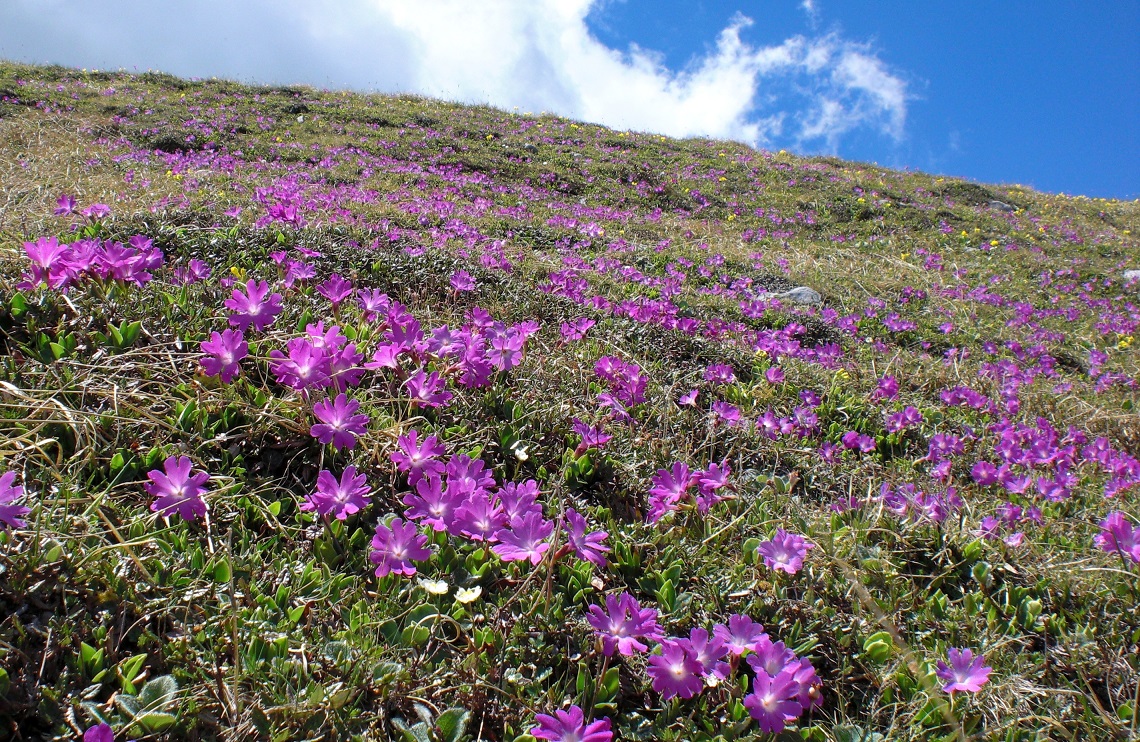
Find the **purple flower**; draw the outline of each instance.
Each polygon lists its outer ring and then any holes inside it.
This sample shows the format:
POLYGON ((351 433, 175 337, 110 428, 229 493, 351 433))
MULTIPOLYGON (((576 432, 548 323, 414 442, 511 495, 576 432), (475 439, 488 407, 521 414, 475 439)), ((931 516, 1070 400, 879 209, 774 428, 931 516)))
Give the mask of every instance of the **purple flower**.
POLYGON ((301 506, 301 510, 316 510, 321 516, 334 515, 338 520, 343 520, 367 506, 368 501, 367 497, 371 492, 364 474, 358 476, 355 466, 349 465, 344 469, 339 482, 330 471, 323 470, 319 473, 315 492, 307 496, 306 500, 301 506))
POLYGON ((435 531, 450 531, 455 519, 455 511, 463 502, 462 498, 456 496, 456 491, 451 487, 444 488, 442 477, 433 474, 418 480, 415 485, 415 493, 407 493, 401 501, 408 507, 404 515, 410 519, 421 520, 435 531))
POLYGON ((159 500, 151 504, 151 510, 165 517, 170 517, 176 512, 186 521, 194 520, 205 515, 208 509, 201 497, 210 476, 202 470, 191 475, 192 463, 191 458, 170 456, 164 461, 164 473, 154 469, 147 474, 151 482, 143 485, 147 492, 159 500))
POLYGON ((554 524, 544 519, 540 511, 532 511, 522 518, 511 521, 509 528, 500 529, 495 535, 500 542, 491 548, 504 562, 529 560, 533 566, 539 564, 550 545, 547 540, 553 534, 554 524))
POLYGON ((178 285, 191 285, 209 278, 212 273, 212 269, 207 264, 200 260, 196 259, 191 259, 187 265, 178 267, 174 271, 174 283, 178 285))
POLYGON ((679 462, 675 462, 671 470, 659 469, 651 479, 653 486, 649 491, 650 503, 649 522, 654 523, 667 513, 675 510, 677 506, 695 480, 686 464, 679 462))
POLYGON ((417 373, 407 379, 405 385, 414 404, 430 407, 446 406, 454 395, 445 389, 445 383, 438 372, 426 373, 424 369, 420 368, 417 373))
POLYGON ((719 464, 711 463, 707 469, 695 472, 699 493, 697 500, 698 511, 703 515, 708 513, 712 505, 726 498, 718 494, 718 490, 727 487, 730 470, 725 459, 719 464))
POLYGON ((769 384, 776 385, 784 382, 786 377, 784 371, 778 366, 772 366, 765 371, 765 377, 769 384))
POLYGON ((312 426, 310 432, 312 436, 318 438, 322 444, 332 443, 335 448, 351 449, 356 445, 356 436, 364 434, 370 418, 363 414, 356 414, 361 404, 356 400, 350 400, 342 392, 333 401, 325 400, 314 405, 314 414, 320 422, 312 426))
POLYGON ((691 698, 701 691, 703 684, 702 679, 703 667, 687 642, 665 640, 661 645, 661 654, 648 657, 647 673, 652 680, 652 686, 661 696, 664 701, 677 696, 684 699, 691 698))
POLYGON ((657 621, 657 610, 649 608, 643 610, 636 599, 628 593, 623 593, 618 597, 607 595, 605 599, 606 611, 596 605, 589 605, 587 620, 602 640, 604 656, 612 656, 615 650, 625 656, 631 656, 634 651, 645 652, 649 647, 640 640, 660 641, 664 635, 657 621))
POLYGON ((696 389, 692 389, 685 394, 678 400, 678 404, 682 406, 695 406, 699 391, 696 389))
POLYGON ((762 731, 774 734, 783 731, 787 722, 796 719, 802 712, 803 708, 797 699, 799 692, 799 685, 795 679, 795 668, 787 667, 774 677, 762 670, 757 672, 752 692, 745 697, 743 703, 762 731))
POLYGON ((780 527, 775 536, 771 539, 762 543, 757 550, 762 557, 765 565, 771 569, 783 571, 789 574, 796 574, 802 566, 808 550, 815 546, 799 535, 787 532, 780 527))
POLYGON ((572 508, 568 508, 565 514, 567 528, 566 535, 568 543, 579 558, 604 568, 606 564, 605 553, 611 549, 601 543, 609 536, 605 531, 597 531, 586 533, 587 523, 584 517, 572 508))
POLYGON ((93 204, 82 210, 81 214, 93 220, 97 220, 110 215, 111 211, 110 207, 105 204, 93 204))
POLYGON ((327 280, 316 287, 317 292, 330 301, 334 310, 335 311, 345 299, 353 294, 354 288, 351 282, 337 274, 333 273, 327 280))
POLYGON ((310 387, 322 388, 330 384, 331 362, 325 350, 316 346, 308 338, 295 338, 286 345, 287 355, 278 350, 270 351, 270 357, 275 360, 269 366, 279 383, 287 385, 297 390, 304 390, 310 387))
POLYGON ((727 678, 731 672, 730 666, 721 660, 729 654, 729 650, 721 639, 710 635, 708 631, 702 628, 695 628, 691 630, 689 640, 680 640, 688 643, 697 661, 702 665, 702 676, 722 679, 727 678))
POLYGON ((212 332, 210 340, 201 342, 201 351, 208 355, 200 360, 203 371, 209 376, 220 376, 222 382, 229 383, 241 372, 239 362, 248 355, 248 344, 244 339, 242 331, 226 329, 222 333, 212 332))
POLYGON ((722 642, 729 652, 735 656, 743 655, 747 650, 755 652, 763 640, 767 639, 762 625, 752 620, 749 616, 741 614, 735 614, 730 617, 727 625, 717 623, 714 627, 714 637, 722 642))
POLYGON ((68 278, 65 263, 65 256, 68 250, 68 245, 59 243, 55 237, 42 237, 34 242, 24 242, 25 252, 31 264, 31 276, 25 274, 29 287, 35 287, 42 283, 46 283, 50 288, 58 288, 67 282, 68 278))
POLYGON ((22 486, 12 486, 16 476, 16 472, 6 472, 0 478, 0 524, 12 528, 23 528, 27 525, 21 518, 30 512, 30 508, 12 504, 25 493, 22 486))
POLYGON ((985 461, 979 461, 971 468, 971 476, 976 483, 983 486, 992 485, 998 481, 998 470, 992 463, 985 461))
POLYGON ((582 453, 591 448, 600 448, 613 437, 605 433, 601 427, 592 427, 584 423, 577 418, 574 418, 572 424, 573 431, 581 437, 581 442, 578 447, 582 453))
POLYGON ((400 471, 407 473, 409 485, 414 486, 422 477, 442 474, 444 470, 444 465, 435 459, 446 452, 435 436, 428 436, 420 445, 417 440, 419 433, 415 430, 411 430, 408 434, 398 437, 397 442, 398 450, 389 455, 400 471))
POLYGON ((103 723, 89 728, 84 732, 83 742, 114 742, 114 736, 112 728, 107 723, 103 723))
POLYGON ((394 518, 388 526, 382 522, 377 524, 369 558, 377 567, 375 571, 376 576, 383 577, 390 573, 401 574, 407 576, 415 575, 416 571, 413 561, 426 561, 432 554, 426 547, 427 539, 425 535, 419 534, 414 524, 404 522, 399 518, 394 518))
POLYGON ((224 301, 224 306, 234 312, 228 319, 229 323, 244 331, 252 324, 256 330, 261 331, 270 325, 282 310, 281 302, 282 298, 278 292, 269 295, 269 284, 264 281, 258 282, 251 278, 245 285, 246 293, 238 289, 233 290, 231 298, 224 301))
POLYGON ((360 306, 363 312, 364 318, 369 323, 374 322, 381 313, 386 314, 391 303, 388 295, 377 289, 372 290, 360 289, 357 293, 360 306))
POLYGON ((729 403, 717 400, 713 402, 711 406, 711 411, 716 421, 724 424, 729 427, 734 427, 740 424, 741 414, 739 408, 729 403))
POLYGON ((725 364, 715 364, 707 367, 704 373, 704 380, 710 383, 719 385, 735 383, 736 379, 733 368, 725 364))
POLYGON ((450 278, 450 284, 453 289, 458 292, 467 292, 475 290, 475 282, 472 276, 466 270, 460 270, 453 273, 450 278))
POLYGON ((576 705, 572 705, 567 711, 556 710, 555 715, 537 714, 535 720, 538 725, 530 730, 530 735, 536 738, 553 742, 612 742, 611 721, 605 717, 599 720, 586 724, 582 709, 576 705))
POLYGON ((594 320, 586 317, 581 317, 570 323, 561 323, 560 329, 564 342, 579 340, 583 339, 588 331, 597 323, 594 320))
MULTIPOLYGON (((1140 563, 1140 527, 1134 527, 1122 512, 1111 512, 1100 524, 1102 531, 1093 538, 1097 547, 1107 552, 1115 552, 1128 557, 1133 561, 1140 563)), ((1 486, 4 480, 0 480, 1 486)))
POLYGON ((947 693, 962 691, 973 693, 978 691, 987 681, 992 668, 983 665, 984 659, 982 655, 975 657, 970 649, 950 648, 948 653, 949 665, 939 659, 937 663, 936 675, 947 683, 942 688, 947 693))
POLYGON ((57 206, 52 213, 57 216, 64 216, 74 214, 77 208, 77 200, 73 196, 66 194, 61 194, 57 200, 57 206))

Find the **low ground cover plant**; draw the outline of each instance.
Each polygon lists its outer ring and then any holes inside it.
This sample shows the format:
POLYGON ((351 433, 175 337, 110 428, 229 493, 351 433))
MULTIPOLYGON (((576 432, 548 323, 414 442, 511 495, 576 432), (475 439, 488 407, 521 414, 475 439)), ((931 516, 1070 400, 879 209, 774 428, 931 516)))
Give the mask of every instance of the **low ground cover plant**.
POLYGON ((1059 196, 703 140, 680 140, 438 101, 0 64, 0 644, 0 733, 14 739, 118 739, 689 740, 961 740, 1128 739, 1139 731, 1140 430, 1136 334, 1140 326, 1138 203, 1059 196))

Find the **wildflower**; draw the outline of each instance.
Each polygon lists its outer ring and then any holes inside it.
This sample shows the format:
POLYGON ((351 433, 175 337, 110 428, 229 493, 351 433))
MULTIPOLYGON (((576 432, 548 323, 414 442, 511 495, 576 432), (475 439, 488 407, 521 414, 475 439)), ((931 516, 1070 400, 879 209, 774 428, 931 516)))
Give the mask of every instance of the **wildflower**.
POLYGON ((97 220, 110 215, 111 211, 110 207, 105 204, 92 204, 81 211, 81 215, 89 218, 93 220, 97 220))
POLYGON ((736 377, 733 368, 725 364, 715 364, 707 367, 704 373, 704 378, 707 382, 719 385, 730 384, 736 382, 736 377))
POLYGON ((712 403, 711 410, 715 420, 729 427, 734 427, 740 424, 741 414, 739 408, 731 404, 719 400, 712 403))
POLYGON ((210 354, 200 360, 203 371, 209 376, 220 376, 222 382, 229 383, 241 372, 239 362, 248 355, 248 344, 244 339, 242 331, 226 329, 222 333, 212 332, 210 340, 202 342, 200 347, 203 353, 210 354))
POLYGON ((580 455, 590 448, 600 448, 613 437, 605 433, 601 427, 593 427, 586 424, 577 418, 574 418, 572 424, 573 431, 581 437, 581 442, 576 451, 576 455, 580 455))
POLYGON ((417 373, 407 379, 405 385, 414 404, 432 407, 446 406, 454 395, 444 388, 445 384, 438 372, 426 373, 424 369, 420 368, 417 373))
POLYGON ((664 636, 657 622, 657 611, 651 608, 643 609, 635 598, 628 593, 622 593, 620 597, 608 594, 605 599, 606 611, 596 605, 589 605, 587 620, 602 640, 604 656, 612 656, 615 650, 625 656, 631 656, 634 651, 645 652, 649 647, 640 640, 658 641, 664 636))
POLYGON ((764 672, 773 677, 777 675, 787 666, 797 661, 796 655, 782 641, 773 643, 767 635, 763 635, 754 645, 755 652, 747 658, 748 663, 757 672, 764 672))
POLYGON ((507 525, 509 518, 500 502, 495 502, 481 493, 474 493, 456 510, 454 520, 450 532, 457 532, 471 540, 494 542, 498 540, 497 533, 507 525))
POLYGON ((498 371, 508 371, 519 364, 522 356, 522 350, 525 340, 518 332, 509 332, 492 338, 490 343, 491 347, 487 353, 487 357, 498 371))
POLYGON ((114 734, 112 729, 107 723, 101 723, 87 729, 84 733, 83 742, 114 742, 114 734))
POLYGON ((382 312, 386 314, 391 303, 388 295, 377 289, 370 290, 364 289, 358 289, 357 295, 361 309, 362 309, 365 321, 370 323, 375 321, 382 312))
POLYGON ((564 342, 568 342, 583 339, 588 331, 597 323, 594 320, 586 317, 581 317, 570 323, 562 323, 560 329, 564 342))
POLYGON ((749 616, 741 614, 733 614, 727 624, 715 624, 714 629, 714 637, 722 642, 728 651, 735 656, 741 655, 748 651, 756 651, 762 641, 767 638, 762 625, 752 620, 749 616))
POLYGON ((535 720, 538 725, 530 730, 530 735, 536 738, 553 742, 612 742, 611 721, 606 717, 586 724, 582 709, 576 705, 572 705, 567 711, 556 710, 554 716, 543 714, 537 714, 535 720))
POLYGON ((174 283, 178 285, 191 285, 207 279, 212 275, 212 270, 207 264, 200 260, 196 259, 191 259, 187 265, 178 267, 174 271, 174 283))
POLYGON ((762 543, 757 549, 767 567, 771 569, 783 571, 789 574, 796 574, 802 566, 808 550, 815 546, 799 535, 787 532, 781 527, 772 539, 762 543))
POLYGON ((757 672, 752 692, 745 697, 743 703, 762 731, 774 734, 783 731, 787 722, 796 718, 802 713, 803 708, 797 699, 799 687, 795 680, 795 669, 786 668, 773 677, 763 670, 757 672))
POLYGON ((467 604, 475 601, 482 595, 482 587, 477 585, 472 588, 459 588, 456 593, 456 601, 462 604, 467 604))
POLYGON ((692 389, 685 394, 678 400, 678 404, 682 406, 695 406, 699 391, 696 389, 692 389))
POLYGON ((716 680, 727 678, 731 671, 730 666, 721 660, 728 655, 729 651, 721 639, 710 635, 708 631, 702 628, 695 628, 691 630, 689 638, 683 641, 691 648, 694 656, 702 666, 702 676, 716 680))
POLYGON ((698 510, 702 515, 708 514, 711 506, 726 498, 718 494, 718 490, 727 487, 730 471, 726 460, 718 464, 712 462, 706 470, 697 471, 695 475, 700 493, 696 498, 698 510))
POLYGON ((151 505, 151 510, 165 517, 170 517, 176 512, 185 520, 189 521, 205 515, 207 511, 207 507, 201 496, 210 477, 206 472, 202 471, 192 474, 192 462, 190 458, 170 456, 164 461, 164 471, 152 470, 147 475, 151 482, 143 485, 148 493, 159 499, 151 505))
POLYGON ((330 301, 335 312, 343 301, 353 294, 354 288, 352 283, 338 274, 333 273, 328 279, 316 287, 317 292, 330 301))
POLYGON ((59 243, 55 237, 42 237, 34 242, 24 242, 25 252, 31 264, 31 275, 27 277, 27 285, 31 288, 37 287, 43 282, 51 288, 58 288, 66 282, 65 256, 68 250, 68 245, 59 243))
POLYGON ((389 455, 400 471, 407 473, 409 486, 414 486, 422 477, 434 474, 438 476, 444 471, 444 464, 435 459, 445 453, 445 449, 434 435, 424 439, 422 443, 418 443, 418 433, 415 429, 397 438, 397 446, 398 450, 389 455))
POLYGON ((57 216, 64 216, 74 214, 77 208, 77 200, 73 196, 66 194, 61 194, 57 200, 57 206, 52 213, 57 216))
POLYGON ((605 553, 611 550, 601 543, 609 536, 605 531, 597 531, 586 533, 587 523, 584 517, 575 510, 571 508, 566 510, 566 523, 568 527, 566 533, 568 544, 579 558, 604 568, 606 563, 605 553))
POLYGON ((979 461, 971 468, 971 476, 976 483, 983 486, 992 485, 998 481, 998 468, 991 463, 984 461, 979 461))
POLYGON ((772 366, 765 371, 765 377, 769 384, 776 385, 784 382, 786 377, 784 371, 778 366, 772 366))
POLYGON ((367 497, 371 492, 364 474, 358 476, 355 466, 349 465, 344 469, 339 482, 330 471, 323 470, 318 474, 316 491, 308 496, 301 506, 301 510, 314 510, 322 516, 332 515, 338 519, 343 520, 367 506, 368 502, 367 497))
POLYGON ((474 279, 467 271, 460 270, 453 273, 449 280, 451 287, 457 292, 466 292, 473 291, 476 287, 474 279))
POLYGON ((1107 552, 1117 552, 1124 556, 1130 557, 1132 561, 1140 563, 1140 527, 1134 527, 1128 520, 1122 512, 1117 511, 1109 514, 1100 524, 1102 531, 1094 537, 1094 543, 1101 549, 1107 552))
POLYGON ((376 576, 383 577, 390 573, 401 574, 407 576, 417 574, 413 561, 426 561, 432 553, 426 548, 427 539, 425 535, 419 534, 414 524, 406 523, 399 518, 394 518, 387 526, 382 522, 377 524, 372 542, 372 550, 369 555, 370 561, 377 565, 375 572, 376 576))
POLYGON ((518 561, 529 560, 533 566, 539 564, 551 546, 547 541, 553 533, 554 523, 543 519, 541 511, 532 511, 522 518, 511 521, 509 528, 500 529, 495 535, 501 542, 491 548, 503 561, 518 561))
POLYGON ((653 486, 649 491, 650 501, 650 512, 648 518, 649 523, 655 523, 665 514, 674 510, 695 480, 686 464, 679 462, 675 462, 671 470, 659 469, 651 479, 653 486))
POLYGON ((270 369, 274 374, 278 383, 284 384, 298 390, 304 390, 310 387, 323 388, 330 383, 331 364, 325 351, 315 345, 308 338, 295 338, 286 345, 287 355, 278 350, 271 351, 269 356, 275 360, 270 365, 270 369))
POLYGON ((228 319, 229 323, 244 331, 252 324, 256 330, 261 331, 270 325, 282 310, 281 302, 282 298, 279 293, 269 294, 269 284, 264 281, 260 282, 250 279, 245 285, 246 293, 242 293, 239 289, 234 289, 231 298, 224 301, 224 306, 234 312, 228 319))
POLYGON ((972 650, 966 649, 950 648, 948 653, 949 665, 939 659, 937 663, 936 675, 947 683, 942 687, 946 693, 953 693, 958 691, 977 692, 987 681, 992 668, 983 665, 984 659, 982 655, 974 656, 972 650))
POLYGON ((677 696, 684 699, 691 698, 701 691, 703 685, 702 681, 703 667, 687 642, 666 640, 661 646, 661 653, 648 658, 647 673, 652 680, 652 686, 661 696, 664 701, 677 696))
POLYGON ((310 432, 312 436, 318 438, 322 444, 332 443, 335 448, 351 449, 356 445, 356 437, 365 432, 369 417, 363 414, 356 414, 361 404, 356 400, 350 400, 342 392, 333 401, 325 400, 314 405, 314 414, 320 422, 312 426, 310 432))
POLYGON ((25 528, 27 523, 20 518, 30 512, 30 508, 12 504, 24 494, 23 486, 12 486, 16 476, 16 472, 6 472, 0 478, 0 526, 5 525, 12 528, 25 528))
POLYGON ((417 480, 414 493, 407 493, 401 501, 408 506, 405 515, 410 519, 422 520, 436 531, 448 531, 454 520, 454 512, 463 501, 455 497, 455 493, 450 487, 445 490, 441 476, 433 475, 417 480))

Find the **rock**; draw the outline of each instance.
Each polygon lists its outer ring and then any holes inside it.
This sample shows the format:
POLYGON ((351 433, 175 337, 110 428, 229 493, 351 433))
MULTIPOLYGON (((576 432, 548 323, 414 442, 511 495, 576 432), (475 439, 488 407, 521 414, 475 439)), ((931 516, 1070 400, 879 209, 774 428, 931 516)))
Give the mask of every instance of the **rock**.
POLYGON ((776 295, 777 298, 799 304, 813 305, 822 303, 822 296, 816 291, 808 287, 800 286, 776 295))
POLYGON ((1125 282, 1140 281, 1140 270, 1133 269, 1124 271, 1123 278, 1125 282))
POLYGON ((1011 213, 1017 210, 1015 207, 999 200, 989 200, 986 205, 990 208, 1007 213, 1011 213))
POLYGON ((529 153, 534 154, 538 153, 538 147, 532 143, 527 143, 523 145, 523 150, 529 153))

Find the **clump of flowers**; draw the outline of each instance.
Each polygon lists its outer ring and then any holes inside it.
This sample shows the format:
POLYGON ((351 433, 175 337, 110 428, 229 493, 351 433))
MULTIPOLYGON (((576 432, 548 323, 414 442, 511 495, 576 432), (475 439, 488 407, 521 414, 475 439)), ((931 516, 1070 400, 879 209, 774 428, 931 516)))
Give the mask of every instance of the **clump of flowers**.
POLYGON ((148 493, 158 499, 151 505, 151 510, 164 517, 170 517, 176 513, 189 522, 207 514, 207 507, 202 497, 210 475, 202 470, 192 474, 193 463, 190 458, 182 456, 171 456, 164 461, 164 471, 152 470, 147 475, 151 482, 143 485, 148 493))

